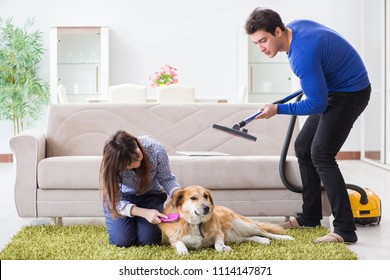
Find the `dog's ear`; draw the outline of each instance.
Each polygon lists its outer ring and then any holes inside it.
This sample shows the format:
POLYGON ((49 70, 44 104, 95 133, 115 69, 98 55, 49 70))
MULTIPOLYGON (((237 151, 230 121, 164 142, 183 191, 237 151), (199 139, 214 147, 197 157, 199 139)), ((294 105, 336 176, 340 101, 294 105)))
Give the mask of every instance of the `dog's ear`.
POLYGON ((206 192, 205 192, 208 196, 208 198, 212 205, 214 205, 214 204, 211 192, 210 190, 206 189, 206 192))
POLYGON ((175 192, 174 196, 172 198, 170 204, 171 202, 172 207, 176 208, 181 204, 183 200, 184 194, 183 190, 178 190, 180 191, 175 192))

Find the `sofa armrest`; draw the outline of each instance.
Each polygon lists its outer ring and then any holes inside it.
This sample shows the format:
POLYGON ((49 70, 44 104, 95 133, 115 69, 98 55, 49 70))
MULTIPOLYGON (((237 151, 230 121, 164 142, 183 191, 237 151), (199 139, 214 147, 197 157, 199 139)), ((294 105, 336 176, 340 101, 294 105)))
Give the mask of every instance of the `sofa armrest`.
POLYGON ((37 187, 37 168, 39 161, 45 157, 46 151, 46 140, 43 132, 33 129, 35 130, 27 130, 11 138, 9 142, 11 149, 15 155, 16 163, 16 174, 14 192, 15 202, 18 214, 21 217, 36 217, 37 215, 36 205, 37 187))

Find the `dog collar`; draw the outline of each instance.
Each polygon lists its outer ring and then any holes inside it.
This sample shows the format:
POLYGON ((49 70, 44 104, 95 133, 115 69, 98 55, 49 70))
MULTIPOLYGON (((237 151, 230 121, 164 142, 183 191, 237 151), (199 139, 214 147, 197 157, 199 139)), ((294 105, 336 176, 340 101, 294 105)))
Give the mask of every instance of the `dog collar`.
POLYGON ((202 223, 200 223, 199 226, 199 231, 202 238, 204 238, 204 235, 202 229, 202 223))

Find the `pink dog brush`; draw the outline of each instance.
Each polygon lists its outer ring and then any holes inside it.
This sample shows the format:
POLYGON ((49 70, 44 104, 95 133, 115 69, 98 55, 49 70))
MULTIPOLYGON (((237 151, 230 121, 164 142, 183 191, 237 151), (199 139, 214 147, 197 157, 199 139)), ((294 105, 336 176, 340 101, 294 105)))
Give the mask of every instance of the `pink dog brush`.
POLYGON ((175 213, 173 214, 167 214, 165 215, 169 217, 167 218, 160 217, 160 219, 162 222, 169 223, 177 222, 179 220, 180 216, 180 215, 175 213))

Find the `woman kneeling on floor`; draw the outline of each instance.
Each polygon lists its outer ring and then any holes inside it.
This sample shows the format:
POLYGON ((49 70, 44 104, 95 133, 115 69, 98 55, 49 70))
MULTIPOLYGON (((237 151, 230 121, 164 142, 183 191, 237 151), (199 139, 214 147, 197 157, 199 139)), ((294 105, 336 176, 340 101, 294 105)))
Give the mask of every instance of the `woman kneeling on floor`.
POLYGON ((164 203, 167 198, 167 193, 171 198, 176 191, 180 190, 180 186, 171 172, 167 153, 161 144, 148 136, 144 136, 137 138, 124 131, 118 131, 106 142, 103 152, 103 157, 100 169, 100 186, 104 204, 104 213, 107 232, 109 236, 109 242, 120 247, 126 247, 134 245, 152 245, 161 243, 161 232, 157 225, 161 222, 160 217, 167 218, 162 212, 164 203))

